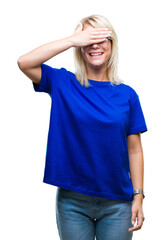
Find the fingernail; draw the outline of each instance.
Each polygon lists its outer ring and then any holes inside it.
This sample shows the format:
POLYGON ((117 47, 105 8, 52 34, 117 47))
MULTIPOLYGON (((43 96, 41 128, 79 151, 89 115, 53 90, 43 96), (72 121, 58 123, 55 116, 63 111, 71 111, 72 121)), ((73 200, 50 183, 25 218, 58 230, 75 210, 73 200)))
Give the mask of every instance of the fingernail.
POLYGON ((136 222, 132 221, 132 225, 136 224, 134 223, 136 222))

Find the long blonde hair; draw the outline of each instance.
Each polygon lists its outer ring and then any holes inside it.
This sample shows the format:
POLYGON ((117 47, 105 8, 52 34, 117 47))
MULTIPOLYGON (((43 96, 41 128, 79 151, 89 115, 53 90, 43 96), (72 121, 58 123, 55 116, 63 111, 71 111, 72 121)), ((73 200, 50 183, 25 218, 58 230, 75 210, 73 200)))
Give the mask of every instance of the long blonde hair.
MULTIPOLYGON (((94 27, 105 27, 112 31, 111 35, 111 39, 112 49, 111 56, 108 62, 107 67, 107 73, 109 80, 112 85, 115 84, 117 85, 123 82, 118 76, 118 41, 117 36, 113 27, 109 21, 108 20, 108 19, 103 16, 99 15, 92 15, 81 19, 82 26, 83 25, 84 27, 84 24, 89 24, 93 26, 94 27)), ((87 73, 86 64, 82 56, 80 47, 74 47, 73 49, 73 53, 75 69, 75 73, 76 79, 80 82, 81 86, 85 84, 86 87, 90 86, 90 84, 87 77, 87 73)), ((75 29, 76 30, 77 29, 79 25, 77 25, 75 29)))

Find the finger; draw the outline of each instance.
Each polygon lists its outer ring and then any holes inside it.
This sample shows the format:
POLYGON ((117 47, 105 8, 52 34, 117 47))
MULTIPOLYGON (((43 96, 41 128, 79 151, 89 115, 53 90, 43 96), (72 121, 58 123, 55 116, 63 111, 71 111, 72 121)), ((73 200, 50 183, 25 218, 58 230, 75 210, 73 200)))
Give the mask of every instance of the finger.
POLYGON ((79 24, 81 31, 83 28, 82 22, 81 21, 79 24))
POLYGON ((137 226, 139 226, 141 228, 143 224, 143 221, 144 219, 142 215, 140 217, 139 215, 137 222, 137 226))
POLYGON ((107 38, 111 36, 112 35, 107 34, 103 34, 103 35, 96 36, 92 36, 91 39, 92 40, 97 40, 95 41, 107 38))
POLYGON ((91 34, 92 36, 96 36, 108 34, 112 35, 112 32, 110 31, 101 31, 99 32, 92 32, 91 34))
POLYGON ((105 28, 101 27, 103 28, 92 28, 91 30, 96 32, 101 31, 106 31, 106 30, 110 31, 110 29, 109 28, 105 28))
POLYGON ((141 229, 142 226, 137 224, 136 226, 128 229, 128 231, 136 231, 140 229, 141 229))
POLYGON ((108 41, 108 39, 106 38, 99 38, 101 39, 91 40, 90 44, 94 44, 104 42, 104 41, 108 41))
POLYGON ((96 29, 98 28, 91 28, 93 29, 89 29, 89 32, 91 30, 92 31, 98 33, 96 32, 108 31, 113 32, 109 29, 105 28, 96 29))
POLYGON ((106 30, 102 31, 98 31, 98 32, 93 31, 92 34, 94 36, 100 35, 103 34, 112 34, 112 31, 106 30))
POLYGON ((143 222, 143 218, 139 218, 137 221, 137 225, 135 226, 134 224, 134 227, 128 229, 128 231, 136 231, 142 228, 143 222))
POLYGON ((108 41, 110 39, 106 39, 111 37, 111 34, 107 33, 109 34, 103 34, 96 36, 91 36, 91 40, 97 41, 97 40, 101 41, 100 40, 104 41, 108 41))

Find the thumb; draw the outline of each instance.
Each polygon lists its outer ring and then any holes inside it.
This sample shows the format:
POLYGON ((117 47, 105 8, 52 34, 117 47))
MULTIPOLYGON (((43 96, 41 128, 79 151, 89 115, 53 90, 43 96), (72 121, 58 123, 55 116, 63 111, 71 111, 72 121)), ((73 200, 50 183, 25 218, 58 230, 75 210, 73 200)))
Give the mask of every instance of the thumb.
POLYGON ((79 23, 75 31, 75 32, 79 32, 82 31, 83 26, 81 22, 79 22, 79 23))

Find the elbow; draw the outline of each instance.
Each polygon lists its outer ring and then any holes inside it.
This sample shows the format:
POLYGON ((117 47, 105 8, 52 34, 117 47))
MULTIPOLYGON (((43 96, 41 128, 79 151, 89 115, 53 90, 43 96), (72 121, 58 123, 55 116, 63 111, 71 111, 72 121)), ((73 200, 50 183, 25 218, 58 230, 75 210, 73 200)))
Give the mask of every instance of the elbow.
POLYGON ((17 60, 17 63, 20 69, 23 70, 25 67, 25 63, 22 56, 18 58, 20 59, 17 60))
POLYGON ((18 58, 17 63, 21 71, 22 69, 23 72, 29 68, 29 63, 26 57, 22 56, 18 58))

